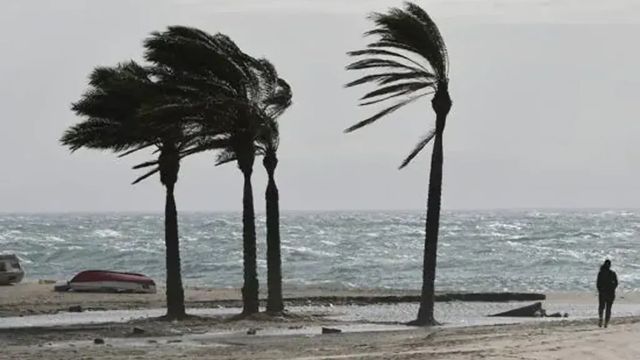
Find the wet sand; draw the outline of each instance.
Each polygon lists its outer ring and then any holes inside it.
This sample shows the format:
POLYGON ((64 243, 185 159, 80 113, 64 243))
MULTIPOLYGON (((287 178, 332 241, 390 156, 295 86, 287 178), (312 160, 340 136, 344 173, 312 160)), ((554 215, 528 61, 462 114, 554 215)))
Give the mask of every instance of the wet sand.
MULTIPOLYGON (((181 326, 175 333, 159 337, 152 334, 131 335, 130 328, 125 336, 125 328, 112 328, 110 337, 89 328, 57 335, 58 340, 31 334, 31 342, 2 343, 3 356, 13 359, 111 359, 292 359, 305 360, 328 359, 525 359, 605 360, 637 359, 640 354, 640 318, 615 319, 608 329, 597 328, 593 320, 542 322, 524 324, 431 329, 413 328, 397 331, 375 331, 322 335, 271 334, 261 335, 259 329, 256 335, 249 335, 238 329, 224 332, 183 335, 179 333, 188 327, 197 328, 193 323, 181 326), (94 336, 104 336, 104 344, 94 344, 94 336)), ((273 326, 279 324, 260 321, 247 321, 243 326, 259 324, 273 326)), ((314 319, 308 319, 304 321, 308 326, 314 319)))

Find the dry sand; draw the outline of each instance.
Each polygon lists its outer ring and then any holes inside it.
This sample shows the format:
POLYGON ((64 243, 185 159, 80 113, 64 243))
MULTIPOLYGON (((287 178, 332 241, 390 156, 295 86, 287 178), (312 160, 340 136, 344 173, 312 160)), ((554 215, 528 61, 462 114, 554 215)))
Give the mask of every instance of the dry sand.
MULTIPOLYGON (((87 309, 104 309, 109 310, 147 308, 163 308, 165 303, 165 295, 162 288, 155 294, 113 294, 91 293, 53 292, 53 284, 24 283, 11 286, 0 286, 0 316, 30 315, 55 312, 67 309, 71 306, 80 305, 87 309)), ((235 289, 218 289, 214 290, 194 288, 186 291, 185 295, 187 303, 196 303, 214 300, 225 300, 236 299, 240 297, 240 292, 235 289)))
MULTIPOLYGON (((193 319, 178 324, 147 319, 125 324, 112 324, 0 331, 0 359, 152 359, 198 358, 221 359, 492 359, 640 359, 640 317, 615 319, 607 330, 598 328, 594 320, 566 320, 550 322, 530 322, 526 324, 424 329, 411 327, 401 331, 360 332, 325 335, 318 334, 320 326, 346 327, 350 325, 307 314, 278 318, 260 316, 249 320, 229 321, 228 317, 193 319), (133 326, 144 329, 144 334, 132 335, 133 326), (104 338, 105 345, 93 345, 93 338, 104 338), (249 328, 258 328, 257 335, 247 335, 249 328), (301 331, 298 335, 287 334, 287 331, 301 331)), ((122 309, 163 307, 165 298, 162 292, 150 295, 54 293, 51 285, 23 284, 10 287, 0 287, 0 315, 51 313, 75 305, 81 305, 86 308, 122 309)), ((240 299, 240 292, 234 289, 188 289, 186 293, 188 306, 205 306, 215 301, 240 299)), ((546 303, 565 304, 594 304, 595 294, 562 293, 549 295, 546 303)), ((339 296, 390 295, 388 291, 348 290, 331 293, 339 296)), ((288 290, 286 297, 328 295, 322 289, 288 290)), ((640 304, 640 295, 633 293, 618 296, 617 304, 640 304)), ((416 292, 404 292, 399 295, 414 294, 416 292)))

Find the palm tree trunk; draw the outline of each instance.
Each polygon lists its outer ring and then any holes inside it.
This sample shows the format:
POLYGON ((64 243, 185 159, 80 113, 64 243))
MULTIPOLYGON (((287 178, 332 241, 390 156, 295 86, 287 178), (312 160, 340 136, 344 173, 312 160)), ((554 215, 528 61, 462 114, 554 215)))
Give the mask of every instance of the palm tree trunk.
POLYGON ((252 169, 243 169, 244 181, 243 204, 243 247, 244 269, 244 285, 242 289, 243 307, 243 314, 247 315, 259 312, 259 302, 258 297, 259 285, 257 277, 256 242, 255 218, 251 180, 252 169))
POLYGON ((410 325, 428 326, 439 325, 434 316, 435 282, 438 238, 440 215, 443 166, 443 134, 447 116, 452 104, 448 92, 447 84, 440 84, 432 102, 433 109, 436 113, 436 135, 432 153, 428 195, 423 263, 423 281, 420 305, 416 321, 411 321, 410 325))
POLYGON ((178 232, 177 211, 174 196, 174 189, 175 183, 167 183, 166 188, 165 221, 166 270, 167 272, 166 279, 167 319, 181 319, 186 317, 184 299, 184 293, 181 276, 180 253, 178 232))
POLYGON ((274 175, 278 160, 275 153, 267 153, 264 158, 263 163, 268 175, 268 182, 265 194, 266 206, 267 238, 267 281, 268 289, 267 312, 272 313, 280 313, 284 311, 282 288, 281 253, 279 223, 279 194, 274 175))
POLYGON ((437 323, 433 316, 434 306, 434 287, 436 264, 436 258, 439 223, 443 157, 442 134, 436 135, 432 156, 431 164, 426 221, 425 242, 423 261, 423 281, 420 306, 417 318, 413 325, 436 325, 437 323))

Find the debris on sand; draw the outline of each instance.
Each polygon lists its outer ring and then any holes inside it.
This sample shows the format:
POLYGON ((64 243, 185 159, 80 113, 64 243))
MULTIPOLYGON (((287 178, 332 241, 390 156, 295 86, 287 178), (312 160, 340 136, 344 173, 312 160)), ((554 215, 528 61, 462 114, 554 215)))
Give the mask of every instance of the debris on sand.
POLYGON ((341 333, 342 331, 342 330, 335 328, 322 327, 322 334, 330 334, 341 333))
POLYGON ((568 313, 561 314, 563 313, 558 312, 551 314, 547 314, 545 309, 542 308, 542 302, 537 302, 527 306, 521 307, 508 311, 496 314, 490 315, 488 316, 495 317, 552 317, 557 318, 564 317, 568 317, 568 313))

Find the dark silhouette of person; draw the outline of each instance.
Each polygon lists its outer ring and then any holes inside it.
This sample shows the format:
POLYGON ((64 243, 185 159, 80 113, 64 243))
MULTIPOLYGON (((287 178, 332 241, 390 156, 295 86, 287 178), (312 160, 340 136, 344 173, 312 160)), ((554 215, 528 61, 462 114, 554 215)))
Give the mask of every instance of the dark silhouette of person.
POLYGON ((600 268, 597 279, 597 287, 599 294, 599 307, 598 311, 599 317, 599 327, 602 327, 603 323, 603 312, 606 308, 604 323, 604 327, 607 328, 611 315, 611 308, 615 298, 615 290, 618 286, 618 282, 616 273, 610 269, 611 265, 611 261, 607 259, 600 268))

